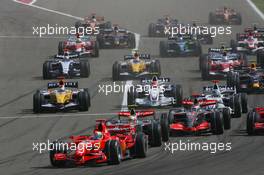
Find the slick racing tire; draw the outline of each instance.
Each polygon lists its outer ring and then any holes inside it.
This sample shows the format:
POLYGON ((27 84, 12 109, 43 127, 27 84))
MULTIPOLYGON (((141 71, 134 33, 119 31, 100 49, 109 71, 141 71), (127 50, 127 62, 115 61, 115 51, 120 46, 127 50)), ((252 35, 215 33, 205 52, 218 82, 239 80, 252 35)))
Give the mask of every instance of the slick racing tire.
POLYGON ((148 32, 148 36, 151 37, 155 37, 155 24, 151 23, 150 25, 149 23, 148 32))
POLYGON ((200 42, 198 42, 196 46, 196 47, 195 51, 194 56, 200 56, 202 53, 202 48, 200 42))
POLYGON ((92 57, 99 57, 99 43, 96 41, 94 45, 92 57))
POLYGON ((77 21, 76 23, 75 21, 75 28, 77 29, 82 26, 82 22, 81 21, 77 21))
POLYGON ((201 72, 202 68, 202 65, 204 61, 207 57, 207 54, 202 54, 201 56, 200 54, 199 61, 199 69, 201 72))
POLYGON ((255 133, 255 129, 254 127, 256 119, 256 113, 252 111, 250 111, 247 116, 247 122, 246 120, 247 124, 247 127, 246 127, 248 135, 254 135, 255 133))
POLYGON ((229 109, 227 108, 223 108, 223 115, 224 129, 227 130, 231 128, 231 114, 229 109))
POLYGON ((53 78, 52 77, 52 75, 50 73, 51 67, 51 63, 48 61, 47 61, 43 63, 42 75, 44 80, 49 79, 53 78))
POLYGON ((181 85, 176 84, 176 86, 175 84, 172 88, 172 98, 173 96, 176 102, 173 106, 176 107, 181 106, 183 97, 183 90, 181 85))
POLYGON ((151 147, 158 147, 162 145, 161 131, 161 127, 159 123, 157 121, 153 120, 151 123, 150 128, 149 127, 150 131, 151 134, 149 138, 151 140, 149 140, 151 147))
POLYGON ((239 95, 235 95, 233 98, 233 102, 234 116, 236 118, 240 118, 242 114, 241 105, 239 97, 239 95))
POLYGON ((155 61, 151 62, 150 67, 151 70, 149 70, 153 73, 156 73, 158 77, 159 76, 161 75, 161 70, 160 61, 158 60, 153 60, 155 61))
POLYGON ((88 61, 80 61, 80 77, 84 77, 85 78, 89 77, 90 73, 90 65, 88 61))
POLYGON ((160 41, 159 47, 160 53, 160 57, 167 57, 168 56, 167 51, 167 42, 165 41, 160 41))
POLYGON ((113 81, 117 81, 120 80, 120 75, 121 67, 119 63, 117 62, 116 61, 113 65, 112 70, 112 77, 113 81))
POLYGON ((209 24, 212 24, 210 25, 215 24, 216 24, 215 17, 214 13, 210 12, 209 15, 209 24))
POLYGON ((41 107, 44 100, 44 96, 41 94, 39 90, 33 95, 33 112, 36 113, 40 113, 42 111, 42 107, 41 107))
POLYGON ((169 139, 169 124, 168 117, 166 113, 162 113, 161 116, 160 121, 161 129, 162 141, 167 142, 169 139))
POLYGON ((233 39, 231 39, 230 42, 230 46, 234 52, 235 51, 237 50, 237 45, 235 40, 233 39))
POLYGON ((258 65, 263 68, 264 68, 264 51, 262 50, 258 52, 257 53, 257 65, 258 65))
POLYGON ((50 148, 49 155, 51 165, 55 167, 64 167, 66 165, 66 161, 65 160, 61 160, 59 161, 54 159, 54 155, 58 153, 62 153, 66 154, 67 153, 67 149, 65 145, 64 147, 60 145, 64 145, 64 143, 56 141, 54 141, 53 144, 53 148, 50 148))
POLYGON ((202 80, 209 80, 210 76, 209 75, 209 69, 210 69, 207 57, 206 59, 203 59, 203 62, 201 66, 201 74, 202 80))
POLYGON ((130 106, 135 105, 135 100, 137 96, 137 93, 133 87, 130 87, 128 92, 127 93, 127 105, 130 106))
POLYGON ((119 142, 116 140, 108 140, 105 145, 105 153, 107 157, 107 163, 110 165, 116 165, 121 163, 122 155, 121 147, 119 142))
POLYGON ((223 125, 223 121, 222 117, 218 111, 216 111, 212 113, 211 117, 211 121, 212 133, 215 135, 219 135, 223 134, 224 129, 223 125))
POLYGON ((241 101, 242 113, 247 113, 248 111, 247 96, 247 94, 245 93, 241 93, 240 98, 241 101))
POLYGON ((60 41, 58 45, 58 55, 64 55, 64 50, 65 46, 63 41, 60 41))
POLYGON ((133 33, 129 33, 128 36, 128 47, 132 49, 134 49, 136 47, 136 43, 135 34, 133 33))
POLYGON ((144 133, 140 132, 136 135, 135 151, 136 157, 141 158, 145 158, 147 156, 148 142, 146 138, 144 133))
POLYGON ((242 23, 242 17, 240 13, 237 14, 237 19, 235 24, 237 25, 241 25, 242 23))
POLYGON ((79 107, 79 111, 88 111, 88 110, 90 106, 90 97, 89 93, 87 89, 83 90, 85 91, 80 91, 78 94, 77 99, 78 97, 79 107))

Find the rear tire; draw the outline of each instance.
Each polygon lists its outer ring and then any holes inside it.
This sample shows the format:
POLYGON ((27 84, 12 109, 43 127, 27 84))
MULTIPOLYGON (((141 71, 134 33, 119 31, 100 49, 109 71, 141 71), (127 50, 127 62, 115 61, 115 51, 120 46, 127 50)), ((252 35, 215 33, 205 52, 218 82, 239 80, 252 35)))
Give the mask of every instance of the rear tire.
POLYGON ((223 121, 222 117, 218 111, 217 111, 213 113, 212 114, 211 121, 212 133, 216 135, 224 134, 223 133, 224 130, 223 125, 223 121))
POLYGON ((255 133, 255 127, 254 129, 255 120, 256 116, 255 118, 256 113, 252 111, 250 111, 247 116, 247 129, 246 127, 248 135, 254 135, 255 133))
POLYGON ((48 61, 47 61, 43 63, 43 68, 42 75, 44 80, 48 79, 52 79, 50 78, 52 77, 50 73, 51 67, 51 63, 48 61))
POLYGON ((60 41, 58 45, 58 55, 64 55, 64 50, 65 46, 63 41, 60 41))
POLYGON ((207 57, 206 60, 205 58, 202 64, 201 71, 201 75, 203 80, 208 80, 209 78, 209 65, 207 57))
POLYGON ((121 163, 122 154, 121 147, 118 141, 116 140, 109 140, 108 142, 107 140, 106 147, 106 155, 108 160, 108 164, 111 165, 116 165, 121 163))
POLYGON ((136 135, 135 151, 136 155, 136 157, 141 158, 145 158, 147 156, 148 142, 146 138, 145 139, 145 134, 140 132, 136 135))
POLYGON ((120 80, 120 68, 121 68, 118 62, 116 62, 113 64, 112 71, 112 77, 113 81, 116 81, 120 80))
POLYGON ((129 48, 134 49, 136 46, 135 34, 131 33, 129 33, 128 36, 129 39, 128 40, 129 44, 129 48))
POLYGON ((161 127, 162 141, 167 142, 169 139, 169 124, 168 117, 166 113, 162 113, 161 116, 160 123, 161 127))
POLYGON ((85 77, 85 78, 89 77, 90 73, 90 65, 88 61, 81 61, 80 64, 80 75, 81 77, 85 77))
POLYGON ((44 100, 44 96, 41 94, 39 90, 33 95, 33 112, 36 113, 40 113, 42 110, 42 104, 44 100))
POLYGON ((161 131, 161 127, 158 122, 157 123, 154 119, 151 124, 151 131, 150 142, 151 140, 150 145, 153 147, 158 147, 162 145, 161 131))
POLYGON ((176 86, 175 84, 172 88, 172 95, 174 98, 176 102, 173 106, 176 107, 181 106, 183 97, 183 90, 181 85, 176 84, 176 86))
POLYGON ((155 37, 155 24, 151 23, 150 25, 149 23, 148 33, 149 37, 155 37))
POLYGON ((160 57, 167 57, 168 56, 167 51, 167 42, 165 41, 160 41, 159 50, 160 48, 160 57))
POLYGON ((160 61, 159 60, 155 60, 155 61, 151 63, 150 68, 152 73, 156 73, 158 77, 159 76, 161 75, 161 70, 160 61))
POLYGON ((223 108, 223 117, 224 125, 224 129, 227 130, 231 128, 231 117, 230 110, 227 108, 223 108))
POLYGON ((240 98, 241 101, 242 113, 247 113, 248 111, 247 96, 247 94, 245 93, 241 93, 240 97, 241 99, 240 98))
POLYGON ((88 90, 83 90, 85 91, 80 91, 78 94, 79 110, 80 111, 88 111, 88 110, 90 106, 90 96, 88 90))
POLYGON ((239 100, 239 95, 235 95, 233 98, 234 116, 236 118, 240 118, 242 114, 241 107, 240 98, 239 100))
POLYGON ((257 64, 261 67, 263 68, 264 66, 264 51, 259 51, 257 54, 257 64))
POLYGON ((94 45, 93 51, 95 52, 93 54, 92 57, 99 57, 99 43, 96 41, 94 45))

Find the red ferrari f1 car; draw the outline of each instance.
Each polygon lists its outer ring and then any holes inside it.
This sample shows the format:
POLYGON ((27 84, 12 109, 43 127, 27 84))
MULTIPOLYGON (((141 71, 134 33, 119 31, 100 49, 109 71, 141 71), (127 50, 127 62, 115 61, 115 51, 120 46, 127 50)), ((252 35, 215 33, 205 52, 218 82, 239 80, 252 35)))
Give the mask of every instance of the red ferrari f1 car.
POLYGON ((148 146, 148 136, 142 132, 138 131, 133 127, 129 124, 116 125, 112 128, 108 126, 109 129, 107 129, 106 122, 105 120, 98 120, 96 127, 92 136, 70 136, 70 142, 65 143, 61 142, 54 142, 52 148, 50 151, 50 161, 52 165, 56 167, 60 167, 68 165, 68 163, 72 163, 75 165, 85 165, 91 163, 98 163, 119 164, 122 160, 127 158, 142 157, 146 157, 148 146))

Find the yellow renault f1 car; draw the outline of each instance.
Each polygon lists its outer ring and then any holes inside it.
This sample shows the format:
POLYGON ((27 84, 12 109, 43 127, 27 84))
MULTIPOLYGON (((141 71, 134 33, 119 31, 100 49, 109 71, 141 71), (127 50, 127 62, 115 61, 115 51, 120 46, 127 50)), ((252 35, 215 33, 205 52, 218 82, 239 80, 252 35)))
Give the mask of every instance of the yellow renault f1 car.
POLYGON ((114 81, 132 79, 143 78, 147 78, 151 77, 155 75, 160 77, 161 71, 160 64, 159 60, 152 59, 150 55, 148 54, 140 54, 136 53, 133 55, 125 55, 124 57, 124 61, 117 61, 113 64, 112 73, 112 77, 114 81))
POLYGON ((33 96, 33 111, 34 113, 38 113, 50 110, 71 110, 88 111, 88 110, 90 106, 90 96, 88 90, 89 89, 78 89, 78 82, 65 82, 62 80, 58 81, 60 82, 49 82, 46 89, 38 90, 36 92, 33 96))

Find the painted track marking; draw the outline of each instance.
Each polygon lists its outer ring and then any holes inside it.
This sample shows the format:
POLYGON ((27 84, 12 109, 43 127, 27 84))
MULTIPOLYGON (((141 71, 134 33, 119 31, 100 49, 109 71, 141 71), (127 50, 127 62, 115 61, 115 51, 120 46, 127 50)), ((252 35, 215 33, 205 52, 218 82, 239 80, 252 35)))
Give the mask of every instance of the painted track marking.
POLYGON ((260 16, 263 21, 264 19, 264 15, 260 9, 250 0, 247 0, 248 3, 256 13, 260 16))

